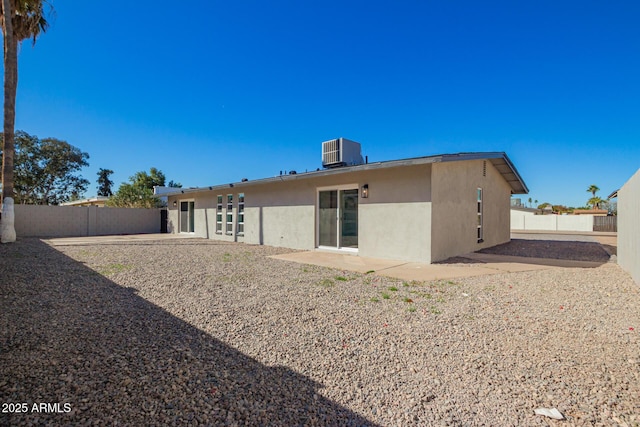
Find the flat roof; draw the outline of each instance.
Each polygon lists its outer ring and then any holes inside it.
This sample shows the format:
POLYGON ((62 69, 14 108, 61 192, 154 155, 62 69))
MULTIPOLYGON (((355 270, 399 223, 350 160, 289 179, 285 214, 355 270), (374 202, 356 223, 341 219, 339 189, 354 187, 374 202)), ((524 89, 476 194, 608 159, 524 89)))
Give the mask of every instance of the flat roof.
POLYGON ((476 160, 489 160, 512 188, 511 194, 526 194, 530 191, 505 152, 475 152, 470 153, 445 154, 369 163, 359 165, 339 167, 292 174, 280 175, 273 177, 229 183, 203 187, 175 189, 175 191, 165 193, 161 196, 169 196, 236 187, 250 186, 285 181, 306 179, 352 172, 391 168, 405 166, 409 166, 434 163, 476 160))

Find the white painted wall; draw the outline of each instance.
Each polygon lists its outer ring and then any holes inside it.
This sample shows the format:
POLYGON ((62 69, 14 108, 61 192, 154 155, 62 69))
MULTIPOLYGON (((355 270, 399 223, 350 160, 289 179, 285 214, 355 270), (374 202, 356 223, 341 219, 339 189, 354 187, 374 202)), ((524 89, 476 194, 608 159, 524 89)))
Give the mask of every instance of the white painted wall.
POLYGON ((589 232, 593 231, 593 215, 528 215, 524 212, 511 210, 511 230, 552 231, 576 231, 589 232))
POLYGON ((640 168, 633 176, 618 192, 618 245, 617 252, 618 264, 624 269, 630 273, 636 283, 640 284, 640 168))

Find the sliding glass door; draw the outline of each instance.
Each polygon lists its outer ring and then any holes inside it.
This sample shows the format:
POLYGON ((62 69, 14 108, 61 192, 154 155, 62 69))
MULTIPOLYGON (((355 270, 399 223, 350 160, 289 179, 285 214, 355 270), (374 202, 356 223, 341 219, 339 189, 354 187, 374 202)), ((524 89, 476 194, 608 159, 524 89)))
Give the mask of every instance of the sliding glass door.
POLYGON ((319 246, 338 248, 345 248, 358 249, 358 188, 354 189, 319 191, 319 209, 318 222, 319 246))
POLYGON ((180 215, 179 219, 180 225, 180 233, 190 233, 194 232, 194 201, 180 201, 180 215))

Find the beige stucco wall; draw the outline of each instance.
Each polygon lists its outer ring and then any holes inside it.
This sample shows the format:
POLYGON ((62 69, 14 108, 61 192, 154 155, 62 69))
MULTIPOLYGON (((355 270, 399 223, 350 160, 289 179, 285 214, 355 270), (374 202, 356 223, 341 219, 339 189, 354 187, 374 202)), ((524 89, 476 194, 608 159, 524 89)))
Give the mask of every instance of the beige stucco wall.
POLYGON ((369 183, 370 198, 360 200, 359 235, 360 256, 396 259, 418 262, 429 262, 431 251, 431 164, 380 170, 366 177, 361 183, 369 183))
POLYGON ((633 176, 618 192, 618 245, 617 252, 618 264, 624 269, 630 273, 636 283, 640 284, 640 168, 633 176))
POLYGON ((148 233, 160 233, 160 214, 159 209, 144 209, 112 208, 92 206, 53 206, 31 205, 15 205, 15 222, 16 232, 19 237, 66 237, 104 235, 148 233))
POLYGON ((486 160, 486 177, 483 173, 484 160, 475 160, 462 162, 446 162, 433 164, 432 177, 432 226, 431 261, 434 262, 510 241, 510 186, 490 162, 486 160), (477 243, 477 188, 483 188, 483 224, 484 242, 477 243))
POLYGON ((249 243, 311 250, 318 247, 317 224, 318 190, 322 189, 369 186, 369 198, 359 198, 358 225, 359 245, 358 254, 363 256, 423 262, 433 262, 507 242, 510 238, 510 186, 490 162, 486 160, 486 174, 483 160, 415 165, 406 165, 394 168, 355 171, 311 177, 285 177, 281 182, 261 183, 244 183, 220 190, 206 190, 181 197, 169 197, 169 232, 178 232, 178 206, 173 207, 173 201, 195 199, 195 234, 210 239, 243 241, 249 243), (234 194, 234 221, 237 221, 237 194, 245 193, 245 237, 215 234, 215 213, 216 195, 223 194, 223 211, 226 215, 226 194, 234 194), (476 196, 478 187, 483 188, 483 243, 477 243, 477 213, 476 196))
POLYGON ((195 235, 221 240, 238 240, 247 243, 312 250, 317 247, 317 221, 316 212, 318 189, 349 185, 359 189, 364 183, 369 185, 370 197, 366 199, 359 198, 359 254, 365 256, 428 262, 430 251, 430 185, 431 165, 422 165, 334 174, 313 178, 284 180, 280 182, 261 184, 243 183, 224 191, 214 190, 188 194, 183 197, 170 196, 169 201, 169 232, 177 233, 179 229, 178 210, 180 200, 195 200, 195 235), (237 193, 245 193, 245 231, 244 238, 215 234, 215 209, 217 194, 224 195, 223 213, 226 209, 226 194, 234 194, 234 221, 236 221, 237 193), (179 202, 173 208, 173 200, 179 202))

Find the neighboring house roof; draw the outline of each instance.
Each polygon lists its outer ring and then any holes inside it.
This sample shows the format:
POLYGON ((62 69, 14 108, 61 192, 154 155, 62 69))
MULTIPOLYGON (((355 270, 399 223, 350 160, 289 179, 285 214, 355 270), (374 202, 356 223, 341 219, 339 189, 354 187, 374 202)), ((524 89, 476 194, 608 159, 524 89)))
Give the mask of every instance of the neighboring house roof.
POLYGON ((540 213, 541 211, 540 209, 523 207, 521 206, 511 206, 510 208, 511 210, 524 212, 531 213, 540 213))
POLYGON ((104 206, 109 197, 103 196, 96 196, 98 197, 89 198, 61 203, 60 206, 104 206))
POLYGON ((245 181, 205 187, 176 189, 176 191, 161 194, 167 196, 233 187, 240 187, 248 185, 265 184, 282 181, 303 179, 359 171, 391 168, 401 166, 408 166, 424 164, 476 160, 489 160, 502 175, 512 189, 512 194, 528 194, 528 188, 505 152, 476 152, 470 153, 446 154, 379 162, 375 162, 352 166, 347 166, 300 173, 294 173, 249 181, 245 181))
POLYGON ((616 198, 618 197, 618 193, 619 189, 614 191, 608 196, 607 200, 608 199, 616 198))

